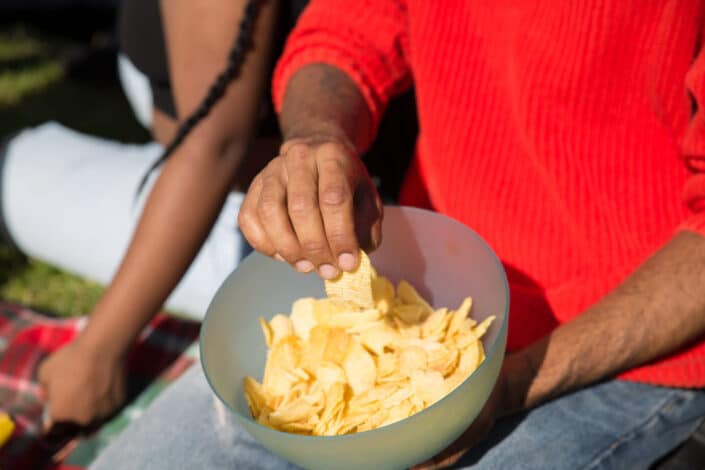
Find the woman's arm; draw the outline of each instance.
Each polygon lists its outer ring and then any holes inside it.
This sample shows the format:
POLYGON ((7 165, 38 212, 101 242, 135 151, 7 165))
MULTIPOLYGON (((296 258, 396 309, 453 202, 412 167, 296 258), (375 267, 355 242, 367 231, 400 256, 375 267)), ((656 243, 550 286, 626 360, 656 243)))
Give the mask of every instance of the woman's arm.
MULTIPOLYGON (((268 81, 275 13, 274 2, 264 2, 258 18, 252 49, 247 55, 240 74, 209 114, 192 132, 166 163, 148 199, 141 219, 121 267, 97 308, 86 332, 103 338, 114 334, 119 325, 123 336, 114 345, 123 351, 159 308, 193 260, 219 212, 257 124, 257 115, 268 81), (109 313, 103 320, 102 311, 109 313)), ((226 64, 226 58, 233 43, 245 2, 192 2, 188 0, 170 0, 162 3, 162 14, 164 21, 170 71, 178 115, 187 116, 197 108, 214 79, 226 64)))
MULTIPOLYGON (((257 18, 253 41, 239 74, 203 121, 198 124, 166 163, 150 194, 128 250, 114 278, 96 307, 85 330, 73 344, 51 357, 42 367, 40 378, 47 396, 53 421, 73 421, 85 424, 108 413, 122 399, 112 388, 110 374, 94 370, 93 358, 100 358, 105 370, 105 361, 119 369, 123 357, 141 330, 156 313, 185 272, 197 253, 215 221, 256 128, 258 111, 268 83, 277 6, 273 0, 263 2, 257 18), (68 366, 76 371, 68 381, 65 373, 68 366)), ((193 2, 189 0, 170 0, 161 3, 172 85, 179 117, 186 117, 197 108, 217 75, 225 67, 228 54, 233 43, 245 2, 241 0, 230 2, 193 2)))

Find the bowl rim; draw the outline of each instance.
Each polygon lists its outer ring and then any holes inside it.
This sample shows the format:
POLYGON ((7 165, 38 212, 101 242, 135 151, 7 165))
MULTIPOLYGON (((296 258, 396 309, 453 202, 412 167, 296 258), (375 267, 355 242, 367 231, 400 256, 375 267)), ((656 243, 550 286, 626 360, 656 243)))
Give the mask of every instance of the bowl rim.
POLYGON ((506 272, 502 263, 496 253, 485 239, 468 226, 449 216, 438 212, 409 206, 395 205, 384 205, 384 211, 393 208, 406 212, 418 212, 447 219, 466 230, 482 244, 491 256, 499 269, 506 295, 506 303, 504 311, 504 320, 501 325, 495 340, 490 346, 489 351, 485 351, 485 357, 481 364, 464 380, 449 393, 431 405, 416 413, 393 423, 369 430, 347 434, 328 436, 306 435, 286 432, 270 428, 261 424, 248 415, 243 415, 238 409, 231 406, 216 389, 209 376, 204 358, 203 332, 206 331, 209 314, 214 301, 219 295, 226 282, 242 265, 248 259, 254 256, 265 256, 255 251, 243 258, 235 269, 221 284, 210 302, 203 320, 199 336, 199 360, 206 380, 211 390, 223 405, 239 419, 248 421, 264 432, 280 438, 285 437, 297 441, 305 441, 310 442, 314 440, 329 442, 335 440, 350 439, 371 437, 382 432, 388 432, 405 424, 409 420, 424 414, 437 407, 452 396, 460 392, 461 388, 485 367, 499 350, 498 344, 508 328, 510 304, 510 290, 506 272))

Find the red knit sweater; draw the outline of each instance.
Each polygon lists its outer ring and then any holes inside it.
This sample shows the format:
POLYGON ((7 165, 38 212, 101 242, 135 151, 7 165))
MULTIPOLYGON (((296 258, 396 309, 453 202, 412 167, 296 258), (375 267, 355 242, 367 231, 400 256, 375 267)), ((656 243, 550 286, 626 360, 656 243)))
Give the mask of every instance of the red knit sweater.
MULTIPOLYGON (((508 270, 512 297, 508 348, 522 348, 578 314, 610 291, 679 230, 687 229, 705 233, 705 54, 700 47, 705 28, 705 3, 695 0, 666 1, 612 0, 573 2, 553 0, 497 0, 493 1, 439 0, 312 0, 292 35, 275 73, 274 94, 278 107, 291 74, 306 64, 322 61, 342 69, 358 84, 377 124, 389 98, 414 84, 417 99, 420 130, 415 159, 402 192, 402 203, 427 206, 457 219, 479 232, 493 246, 508 270)), ((700 341, 669 357, 623 374, 622 378, 676 386, 705 386, 705 341, 700 341)))

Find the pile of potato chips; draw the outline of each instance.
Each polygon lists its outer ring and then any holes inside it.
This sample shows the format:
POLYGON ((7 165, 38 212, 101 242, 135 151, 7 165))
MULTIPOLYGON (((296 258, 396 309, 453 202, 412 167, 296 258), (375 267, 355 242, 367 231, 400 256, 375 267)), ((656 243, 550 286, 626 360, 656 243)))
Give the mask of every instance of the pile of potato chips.
POLYGON ((467 378, 484 359, 484 351, 480 340, 494 318, 490 317, 478 324, 468 316, 472 302, 469 297, 454 311, 444 308, 434 310, 408 282, 401 281, 395 289, 389 280, 374 271, 366 254, 362 253, 357 271, 343 274, 334 281, 326 281, 327 299, 302 298, 294 302, 290 316, 277 314, 268 322, 259 318, 269 350, 262 384, 248 376, 244 381, 244 390, 253 417, 261 424, 283 431, 309 435, 335 435, 365 431, 396 422, 422 410, 442 398, 467 378))

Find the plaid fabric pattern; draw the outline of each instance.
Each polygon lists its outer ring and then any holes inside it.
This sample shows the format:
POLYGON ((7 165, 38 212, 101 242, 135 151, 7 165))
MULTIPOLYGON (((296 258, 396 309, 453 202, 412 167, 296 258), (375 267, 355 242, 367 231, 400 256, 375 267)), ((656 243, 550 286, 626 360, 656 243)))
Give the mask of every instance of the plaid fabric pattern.
POLYGON ((104 446, 147 407, 154 397, 196 360, 196 344, 200 323, 159 314, 144 330, 128 358, 128 404, 109 421, 85 436, 79 436, 76 429, 67 429, 62 434, 50 439, 43 435, 41 427, 43 408, 37 378, 38 366, 43 359, 76 337, 86 323, 86 318, 54 318, 20 306, 0 301, 0 411, 10 414, 16 424, 16 429, 9 441, 0 451, 0 469, 44 468, 65 470, 85 468, 104 446))

